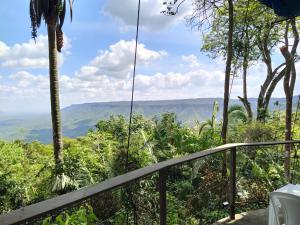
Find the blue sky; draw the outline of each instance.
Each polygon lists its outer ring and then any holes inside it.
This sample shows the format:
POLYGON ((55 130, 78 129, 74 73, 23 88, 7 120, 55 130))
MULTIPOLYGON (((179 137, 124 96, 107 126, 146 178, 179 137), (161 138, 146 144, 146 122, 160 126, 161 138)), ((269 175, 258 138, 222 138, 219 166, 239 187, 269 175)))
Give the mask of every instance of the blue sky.
MULTIPOLYGON (((74 7, 74 19, 72 23, 67 18, 63 28, 65 36, 65 46, 60 57, 60 71, 61 107, 87 102, 129 100, 130 96, 135 30, 135 22, 137 10, 137 0, 93 0, 85 1, 75 0, 74 7)), ((223 97, 224 63, 221 59, 212 60, 200 52, 201 42, 201 33, 187 27, 184 18, 191 10, 188 3, 183 6, 179 14, 173 18, 160 14, 161 0, 142 0, 142 10, 136 86, 135 100, 170 99, 212 97, 223 97)), ((39 30, 36 44, 31 38, 28 1, 21 1, 1 0, 0 5, 1 18, 0 23, 0 97, 1 111, 8 112, 49 112, 49 100, 47 58, 47 37, 44 23, 39 30)), ((265 67, 259 63, 251 69, 249 76, 249 97, 257 97, 260 85, 265 75, 265 67)), ((236 77, 232 91, 232 98, 236 98, 241 92, 241 79, 236 77)), ((284 97, 281 83, 273 95, 277 97, 284 97)), ((297 82, 295 94, 300 94, 299 82, 297 82)), ((278 57, 277 61, 282 60, 278 57)))

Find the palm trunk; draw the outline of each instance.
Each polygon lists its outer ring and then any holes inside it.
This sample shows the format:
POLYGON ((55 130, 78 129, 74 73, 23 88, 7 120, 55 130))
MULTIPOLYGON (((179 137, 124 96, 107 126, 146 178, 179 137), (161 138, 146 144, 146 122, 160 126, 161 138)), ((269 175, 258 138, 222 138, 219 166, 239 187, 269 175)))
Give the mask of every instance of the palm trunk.
POLYGON ((63 156, 62 149, 63 151, 61 124, 61 118, 59 98, 59 90, 58 69, 57 56, 56 33, 56 23, 48 23, 48 35, 49 55, 50 89, 51 110, 52 122, 53 138, 54 154, 56 169, 59 171, 56 171, 58 174, 61 173, 61 166, 63 162, 63 156))
MULTIPOLYGON (((227 142, 227 137, 228 117, 229 94, 230 84, 231 67, 233 56, 233 35, 234 23, 233 16, 234 18, 233 6, 233 2, 232 0, 228 0, 228 10, 229 22, 228 35, 227 52, 226 69, 225 74, 224 93, 223 114, 223 120, 221 136, 224 144, 227 142)), ((222 173, 225 177, 226 173, 227 163, 226 164, 227 159, 226 152, 224 152, 223 159, 222 173)))

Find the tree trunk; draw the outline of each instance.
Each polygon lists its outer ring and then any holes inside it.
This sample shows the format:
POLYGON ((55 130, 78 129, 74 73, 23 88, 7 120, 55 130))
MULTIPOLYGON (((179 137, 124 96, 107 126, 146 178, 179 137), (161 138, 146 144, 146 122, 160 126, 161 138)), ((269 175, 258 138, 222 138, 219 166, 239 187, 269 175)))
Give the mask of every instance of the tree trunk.
POLYGON ((282 64, 278 66, 272 71, 271 60, 266 60, 265 63, 268 69, 267 72, 267 77, 264 82, 261 88, 257 103, 257 121, 264 122, 268 113, 269 103, 274 90, 279 82, 284 76, 285 72, 285 68, 281 69, 285 66, 285 63, 282 63, 282 64))
MULTIPOLYGON (((224 93, 223 114, 223 121, 221 135, 223 143, 224 144, 226 144, 227 140, 228 115, 229 94, 230 84, 231 67, 233 56, 233 37, 234 21, 233 19, 234 15, 233 2, 232 0, 228 0, 228 12, 229 22, 228 33, 227 54, 226 67, 225 74, 224 93)), ((227 159, 226 152, 224 152, 223 159, 222 174, 225 176, 227 172, 227 162, 226 164, 227 159)))
MULTIPOLYGON (((269 85, 269 86, 265 94, 265 97, 263 106, 266 112, 267 110, 268 112, 269 104, 269 103, 271 99, 271 97, 276 87, 280 80, 284 77, 285 73, 285 68, 283 69, 274 77, 273 78, 269 85)), ((285 65, 285 64, 286 63, 282 64, 285 65)))
POLYGON ((268 108, 265 107, 265 95, 270 84, 272 80, 273 71, 272 70, 272 63, 271 58, 269 54, 269 50, 268 49, 264 49, 263 52, 263 54, 266 58, 262 61, 264 61, 267 67, 267 76, 262 86, 261 87, 257 103, 257 120, 261 122, 264 122, 266 118, 268 112, 268 108))
MULTIPOLYGON (((292 59, 290 54, 288 51, 288 47, 285 46, 281 48, 282 53, 286 59, 286 71, 284 79, 284 88, 286 100, 286 107, 285 128, 285 140, 291 140, 291 133, 292 113, 292 98, 290 90, 290 82, 292 63, 290 63, 294 60, 292 59)), ((284 166, 285 172, 285 176, 289 181, 290 175, 290 145, 285 145, 285 159, 284 166)))
POLYGON ((246 49, 243 61, 243 97, 238 97, 241 101, 242 102, 247 113, 248 119, 248 121, 252 121, 253 117, 253 115, 250 102, 249 101, 247 95, 247 78, 248 62, 246 49))
POLYGON ((274 75, 272 67, 272 60, 270 50, 268 45, 269 39, 269 35, 272 28, 272 26, 267 26, 261 32, 263 33, 262 38, 261 40, 260 37, 258 42, 260 51, 263 58, 263 62, 264 62, 267 68, 267 75, 265 80, 262 86, 261 87, 257 103, 257 121, 259 121, 264 122, 268 113, 268 108, 266 107, 265 100, 265 96, 269 86, 272 81, 274 75))
MULTIPOLYGON (((56 171, 59 175, 62 171, 61 172, 61 168, 63 161, 63 154, 62 149, 63 151, 61 124, 61 118, 59 98, 59 88, 58 69, 57 56, 56 33, 56 22, 48 22, 47 26, 48 30, 48 34, 49 56, 49 63, 50 91, 51 109, 53 137, 54 154, 56 169, 56 171)), ((52 20, 55 21, 55 19, 52 20)))
MULTIPOLYGON (((286 107, 285 128, 285 140, 288 141, 292 139, 292 114, 293 96, 296 79, 295 57, 297 48, 299 43, 299 36, 297 28, 295 23, 295 19, 287 22, 285 36, 285 46, 280 48, 281 52, 285 59, 286 63, 284 82, 283 82, 286 99, 286 107), (292 28, 294 41, 293 46, 290 53, 288 48, 289 44, 288 36, 289 28, 289 23, 291 24, 292 28)), ((284 165, 285 173, 285 178, 290 182, 290 166, 291 144, 287 144, 285 147, 285 155, 284 153, 285 159, 284 165)))
POLYGON ((274 90, 279 81, 284 77, 284 72, 282 72, 282 67, 286 65, 284 63, 278 66, 273 70, 272 63, 271 52, 270 52, 272 48, 268 44, 270 40, 269 40, 271 36, 270 33, 274 26, 274 24, 271 25, 269 24, 260 30, 262 36, 257 36, 258 40, 257 41, 258 47, 261 53, 262 59, 266 66, 267 70, 267 75, 265 80, 261 87, 257 102, 257 118, 256 116, 257 121, 263 122, 265 121, 268 114, 268 109, 270 100, 274 90))

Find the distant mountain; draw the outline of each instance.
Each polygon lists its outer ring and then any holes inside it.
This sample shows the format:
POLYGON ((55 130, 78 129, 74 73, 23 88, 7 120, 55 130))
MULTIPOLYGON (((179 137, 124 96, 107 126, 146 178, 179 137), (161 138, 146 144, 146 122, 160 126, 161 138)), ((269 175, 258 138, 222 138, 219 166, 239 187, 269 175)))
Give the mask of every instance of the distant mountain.
MULTIPOLYGON (((107 119, 112 115, 123 115, 128 118, 130 109, 130 102, 101 102, 97 103, 93 103, 75 104, 62 109, 63 131, 63 136, 73 137, 77 137, 85 134, 89 128, 91 128, 101 119, 107 119)), ((219 98, 201 98, 197 99, 170 100, 152 101, 138 101, 134 102, 134 113, 143 115, 148 118, 151 118, 159 115, 165 112, 172 112, 176 113, 178 120, 186 124, 193 124, 196 120, 201 121, 210 118, 212 113, 212 109, 214 101, 218 101, 220 109, 218 116, 220 120, 223 107, 223 99, 219 98)), ((51 122, 50 115, 2 115, 0 117, 0 138, 8 140, 20 139, 24 139, 28 141, 38 140, 44 143, 50 143, 52 140, 51 122)), ((285 103, 285 98, 273 98, 270 103, 270 110, 279 109, 284 111, 285 103), (280 106, 274 106, 274 103, 278 101, 280 106)), ((253 109, 256 109, 256 105, 257 99, 251 98, 250 101, 253 109)), ((239 100, 232 99, 234 100, 230 100, 230 105, 237 104, 241 104, 239 100)), ((296 103, 296 96, 295 98, 295 105, 296 103)))

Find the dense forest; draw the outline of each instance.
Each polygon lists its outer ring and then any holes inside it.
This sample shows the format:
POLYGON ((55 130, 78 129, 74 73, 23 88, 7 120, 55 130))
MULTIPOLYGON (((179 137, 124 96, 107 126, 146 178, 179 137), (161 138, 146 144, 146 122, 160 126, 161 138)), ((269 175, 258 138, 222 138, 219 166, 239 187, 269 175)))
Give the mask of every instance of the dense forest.
MULTIPOLYGON (((63 177, 57 178, 55 170, 55 162, 53 158, 53 147, 36 142, 28 143, 17 140, 11 143, 2 141, 0 146, 1 156, 0 164, 1 168, 1 193, 0 204, 2 213, 15 209, 61 194, 103 181, 126 172, 125 165, 128 124, 127 120, 121 116, 115 116, 107 120, 100 120, 94 128, 85 135, 74 139, 64 138, 64 154, 63 177)), ((190 164, 173 168, 168 172, 168 221, 172 224, 210 224, 216 220, 226 216, 228 208, 222 208, 222 203, 228 200, 228 196, 222 191, 228 179, 221 176, 222 155, 214 155, 203 160, 199 160, 190 164)), ((184 126, 176 120, 176 114, 167 113, 152 119, 146 119, 138 115, 133 116, 132 139, 130 150, 130 170, 140 168, 157 162, 207 149, 223 144, 219 135, 221 127, 219 122, 209 120, 202 123, 194 124, 194 127, 184 126)), ((268 193, 285 183, 283 161, 283 150, 282 146, 258 148, 255 153, 248 151, 238 153, 238 181, 239 211, 252 209, 266 207, 268 203, 268 193)), ((124 193, 124 189, 119 189, 114 191, 101 195, 56 217, 45 219, 43 224, 99 224, 124 224, 128 215, 129 208, 129 219, 133 221, 132 210, 132 205, 126 206, 130 202, 124 193)), ((228 137, 230 142, 256 142, 282 140, 284 136, 284 112, 275 110, 264 123, 244 121, 246 114, 235 113, 230 116, 228 137)), ((135 205, 139 218, 139 224, 158 224, 157 205, 160 198, 156 189, 157 176, 153 176, 132 185, 130 189, 132 194, 131 198, 135 205)), ((292 174, 293 182, 299 182, 300 176, 296 157, 292 159, 292 174)), ((298 118, 293 127, 295 138, 300 136, 300 122, 298 118)), ((292 155, 296 154, 298 148, 296 145, 292 155)))
MULTIPOLYGON (((100 120, 85 134, 76 138, 63 138, 59 93, 59 79, 57 55, 63 47, 63 24, 68 7, 73 20, 73 0, 30 0, 30 15, 33 39, 37 37, 37 33, 42 21, 46 22, 49 45, 49 66, 52 132, 52 144, 43 144, 37 141, 29 142, 18 140, 0 142, 0 213, 4 213, 100 182, 108 179, 155 163, 201 151, 227 143, 256 142, 300 139, 300 109, 294 97, 294 92, 297 74, 296 67, 298 59, 297 51, 299 42, 299 22, 296 17, 286 19, 278 16, 270 9, 256 1, 248 0, 226 0, 222 1, 206 0, 193 0, 193 14, 186 18, 189 25, 202 31, 203 35, 203 43, 201 51, 206 52, 210 58, 224 61, 226 65, 224 84, 224 95, 222 106, 222 118, 217 118, 219 103, 213 102, 210 119, 195 122, 187 125, 180 122, 175 113, 168 112, 148 118, 138 114, 130 115, 129 119, 121 115, 112 115, 109 119, 100 120), (265 66, 266 74, 257 97, 255 108, 248 99, 247 79, 251 66, 259 63, 265 66), (239 97, 241 105, 230 105, 231 85, 236 76, 243 76, 243 95, 239 97), (285 97, 285 108, 271 111, 280 103, 271 101, 273 93, 278 84, 283 84, 285 97), (280 54, 281 63, 277 63, 280 54)), ((225 151, 205 158, 170 168, 167 172, 167 180, 168 224, 186 224, 190 225, 203 224, 210 224, 228 215, 227 207, 229 182, 228 171, 229 160, 225 151)), ((158 206, 159 208, 158 175, 155 174, 138 181, 94 197, 79 203, 73 207, 48 215, 32 224, 52 224, 159 224, 158 206)), ((268 205, 268 193, 289 182, 300 183, 298 144, 288 144, 281 146, 248 148, 237 152, 237 211, 264 208, 268 205)), ((174 17, 185 1, 174 0, 163 3, 168 6, 163 13, 174 17)))

